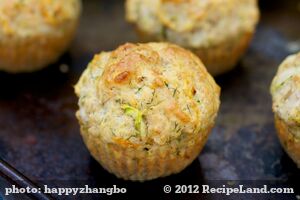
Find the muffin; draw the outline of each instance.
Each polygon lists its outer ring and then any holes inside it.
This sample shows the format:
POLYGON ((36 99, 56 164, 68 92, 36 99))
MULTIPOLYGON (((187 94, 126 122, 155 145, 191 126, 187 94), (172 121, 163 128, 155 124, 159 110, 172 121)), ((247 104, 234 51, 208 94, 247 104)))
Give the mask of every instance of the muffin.
POLYGON ((285 150, 298 166, 300 168, 300 53, 290 56, 281 64, 277 73, 272 83, 271 88, 271 92, 273 99, 273 110, 275 114, 275 122, 278 133, 279 138, 281 143, 285 150))
POLYGON ((157 178, 180 172, 195 159, 202 149, 213 126, 219 107, 219 101, 220 89, 199 59, 194 54, 175 45, 164 43, 133 44, 128 43, 111 52, 103 52, 95 56, 82 75, 74 90, 79 98, 79 109, 77 115, 81 128, 81 133, 85 143, 92 155, 105 169, 119 177, 128 180, 136 180, 143 181, 157 178))
POLYGON ((80 14, 81 6, 80 0, 4 0, 0 0, 0 69, 11 73, 35 71, 55 62, 62 55, 69 45, 74 35, 80 14))
POLYGON ((257 4, 257 0, 211 0, 207 1, 191 0, 126 0, 126 17, 128 21, 136 25, 137 30, 143 41, 168 41, 182 46, 191 50, 200 57, 210 73, 213 75, 219 75, 232 69, 237 63, 239 59, 245 52, 253 35, 257 23, 259 18, 259 12, 257 4))

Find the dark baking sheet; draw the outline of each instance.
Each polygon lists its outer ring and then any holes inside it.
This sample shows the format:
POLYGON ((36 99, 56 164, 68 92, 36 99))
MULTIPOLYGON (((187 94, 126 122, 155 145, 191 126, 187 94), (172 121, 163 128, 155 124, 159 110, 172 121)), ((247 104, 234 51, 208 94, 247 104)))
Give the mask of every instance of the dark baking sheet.
MULTIPOLYGON (((83 14, 77 36, 68 53, 64 55, 60 61, 44 70, 33 74, 11 75, 0 72, 0 156, 18 170, 39 185, 46 184, 59 187, 67 185, 80 186, 87 184, 98 187, 116 184, 120 187, 127 187, 130 194, 143 196, 158 195, 163 199, 174 199, 174 195, 162 195, 162 187, 166 184, 172 185, 179 184, 203 184, 208 183, 217 185, 237 183, 250 184, 264 184, 287 185, 295 188, 299 195, 300 173, 296 166, 285 153, 279 143, 275 132, 269 92, 269 85, 281 61, 288 55, 300 49, 300 1, 294 0, 261 0, 262 17, 256 35, 247 53, 243 58, 237 68, 231 72, 217 78, 217 81, 222 88, 222 103, 216 126, 213 131, 206 146, 197 160, 180 174, 144 183, 134 183, 120 180, 103 170, 99 164, 91 158, 81 139, 78 124, 74 114, 77 108, 77 99, 74 94, 73 87, 80 75, 94 54, 104 50, 111 50, 128 41, 137 42, 133 28, 124 21, 123 0, 85 0, 83 4, 83 14)), ((188 195, 180 197, 194 199, 235 199, 244 197, 244 199, 257 199, 257 196, 231 196, 227 197, 214 195, 205 196, 199 195, 188 195)), ((259 199, 296 199, 295 195, 260 196, 259 199)), ((76 199, 72 196, 55 198, 62 199, 76 199)), ((106 195, 97 195, 95 199, 102 197, 106 199, 106 195)), ((83 196, 76 198, 92 199, 92 197, 83 196)), ((5 184, 0 184, 2 190, 5 184)), ((118 198, 125 199, 126 195, 118 198)))

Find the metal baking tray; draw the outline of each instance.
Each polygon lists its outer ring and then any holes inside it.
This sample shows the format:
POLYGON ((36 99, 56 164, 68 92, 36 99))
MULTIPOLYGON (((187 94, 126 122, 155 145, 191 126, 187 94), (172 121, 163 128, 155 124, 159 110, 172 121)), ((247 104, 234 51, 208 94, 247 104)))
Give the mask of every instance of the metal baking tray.
MULTIPOLYGON (((254 38, 248 51, 235 70, 216 78, 218 84, 222 87, 221 106, 216 125, 203 151, 198 158, 180 174, 143 183, 125 181, 118 179, 104 170, 90 155, 82 141, 78 124, 74 114, 77 109, 77 100, 73 90, 73 86, 95 53, 111 50, 126 42, 138 42, 133 29, 124 19, 124 0, 84 0, 82 18, 77 35, 69 51, 55 64, 39 72, 28 74, 11 75, 0 72, 0 157, 20 172, 19 176, 25 176, 39 186, 46 184, 57 187, 70 186, 80 187, 86 185, 97 187, 102 187, 114 185, 127 188, 128 194, 124 196, 90 195, 64 197, 52 195, 56 199, 104 199, 111 198, 126 199, 130 196, 146 198, 155 195, 163 199, 173 199, 177 197, 184 199, 243 199, 257 199, 255 195, 244 196, 190 195, 163 194, 163 185, 190 184, 210 184, 219 185, 240 183, 254 185, 260 185, 266 183, 278 186, 285 185, 295 188, 295 195, 260 195, 259 199, 295 199, 299 193, 300 177, 299 170, 283 150, 278 140, 274 126, 269 89, 270 83, 281 61, 288 55, 300 50, 300 3, 296 0, 261 0, 261 20, 254 38)), ((0 180, 1 189, 4 190, 4 180, 18 179, 17 173, 8 167, 6 172, 1 165, 3 179, 0 180)), ((2 195, 4 199, 14 199, 2 195)))

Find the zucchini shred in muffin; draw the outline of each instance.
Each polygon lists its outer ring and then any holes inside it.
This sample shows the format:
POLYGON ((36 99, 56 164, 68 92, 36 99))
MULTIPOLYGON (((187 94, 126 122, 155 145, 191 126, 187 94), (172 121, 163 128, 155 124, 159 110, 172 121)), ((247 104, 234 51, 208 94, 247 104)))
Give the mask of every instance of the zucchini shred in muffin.
POLYGON ((232 69, 237 63, 239 59, 245 52, 254 33, 259 17, 259 11, 257 5, 257 0, 210 0, 206 1, 192 0, 126 0, 126 17, 128 21, 136 25, 136 28, 143 41, 168 41, 182 46, 191 50, 200 57, 204 64, 212 75, 219 75, 232 69))
POLYGON ((57 61, 58 58, 65 52, 74 36, 75 31, 78 23, 81 9, 81 0, 76 0, 0 0, 0 69, 11 73, 28 72, 38 70, 57 61))
POLYGON ((74 90, 79 98, 79 109, 77 116, 81 126, 81 133, 85 142, 93 157, 106 169, 117 176, 127 180, 135 180, 144 181, 180 172, 195 159, 202 149, 213 126, 219 107, 219 101, 220 89, 196 55, 175 45, 164 43, 132 44, 128 43, 111 52, 103 52, 95 56, 82 75, 74 90))
POLYGON ((293 55, 288 57, 280 66, 271 86, 271 92, 273 99, 273 110, 275 114, 275 122, 281 144, 289 155, 300 168, 300 53, 293 55))

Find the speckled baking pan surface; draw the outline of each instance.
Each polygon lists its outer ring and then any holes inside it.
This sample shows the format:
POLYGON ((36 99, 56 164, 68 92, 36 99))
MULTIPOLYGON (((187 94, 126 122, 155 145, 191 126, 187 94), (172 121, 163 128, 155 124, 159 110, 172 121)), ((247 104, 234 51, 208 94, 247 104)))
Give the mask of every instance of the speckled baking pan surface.
MULTIPOLYGON (((85 0, 83 4, 83 14, 76 38, 68 53, 63 56, 59 62, 39 72, 23 75, 10 75, 0 72, 0 156, 23 174, 39 185, 46 184, 58 186, 73 185, 109 186, 115 184, 141 194, 162 192, 162 186, 166 184, 202 184, 212 182, 216 184, 225 183, 233 180, 257 184, 271 181, 293 186, 297 189, 300 184, 300 173, 296 166, 283 150, 278 140, 275 130, 269 88, 272 78, 275 74, 278 66, 286 56, 300 50, 300 2, 296 0, 285 1, 281 0, 261 0, 262 17, 257 32, 248 51, 235 70, 216 79, 222 89, 221 108, 216 125, 201 155, 185 170, 180 174, 144 183, 135 183, 119 180, 104 170, 90 155, 82 141, 75 115, 77 108, 77 99, 72 88, 94 54, 104 50, 111 50, 124 43, 137 41, 134 31, 124 20, 123 1, 111 0, 85 0)), ((201 197, 193 195, 190 199, 198 199, 201 197)), ((216 196, 209 199, 217 199, 221 198, 216 196)), ((164 196, 169 200, 172 196, 164 196)))

